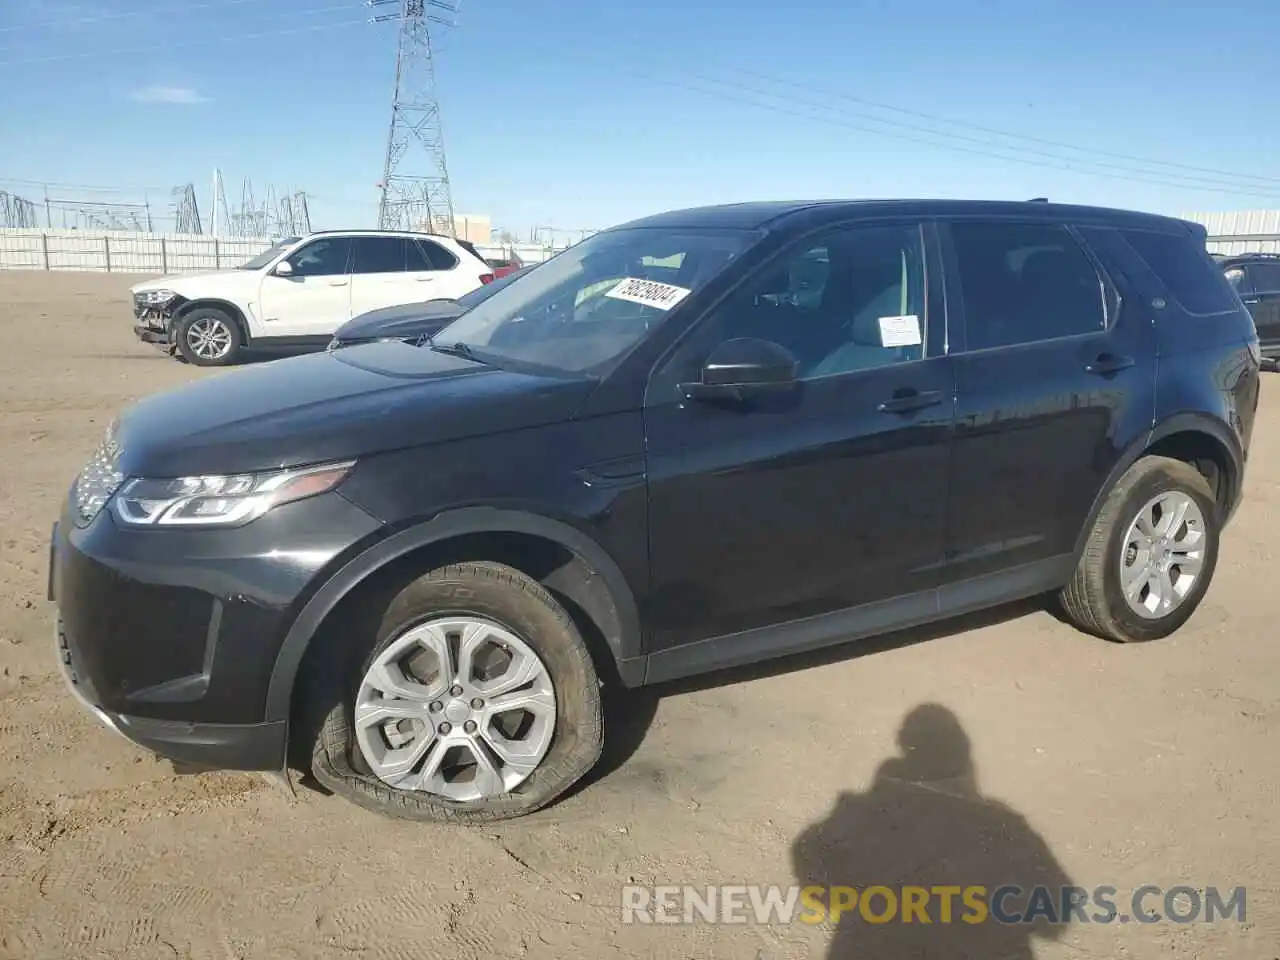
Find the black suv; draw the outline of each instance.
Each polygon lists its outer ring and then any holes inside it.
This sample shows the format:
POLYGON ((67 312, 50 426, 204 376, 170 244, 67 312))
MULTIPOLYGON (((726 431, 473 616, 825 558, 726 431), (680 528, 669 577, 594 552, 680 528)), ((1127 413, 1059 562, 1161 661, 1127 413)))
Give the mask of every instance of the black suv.
POLYGON ((1280 358, 1280 254, 1266 253, 1246 253, 1215 258, 1251 313, 1257 328, 1263 359, 1273 366, 1280 358))
POLYGON ((603 748, 602 699, 614 685, 638 686, 832 644, 1034 595, 1051 594, 1081 629, 1115 641, 1147 641, 1173 633, 1201 603, 1217 564, 1220 532, 1238 503, 1259 392, 1257 331, 1193 223, 1132 213, 1038 203, 842 202, 736 204, 660 214, 592 236, 504 288, 421 346, 382 342, 230 372, 143 401, 121 415, 75 483, 54 533, 51 580, 59 654, 72 689, 103 722, 156 753, 200 765, 282 772, 290 755, 341 796, 387 814, 465 823, 519 816, 549 803, 594 766, 603 748))

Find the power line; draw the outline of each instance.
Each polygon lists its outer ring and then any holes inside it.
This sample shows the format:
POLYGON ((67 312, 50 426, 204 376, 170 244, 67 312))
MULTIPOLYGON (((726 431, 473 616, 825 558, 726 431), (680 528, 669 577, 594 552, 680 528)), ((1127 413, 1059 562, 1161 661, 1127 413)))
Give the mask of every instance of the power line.
POLYGON ((1238 173, 1214 168, 1202 167, 1128 154, 1083 147, 1057 140, 1006 131, 965 121, 957 120, 855 96, 843 92, 808 84, 804 84, 752 70, 734 69, 738 73, 756 77, 778 85, 809 90, 852 102, 900 114, 952 125, 1007 138, 1078 151, 1085 151, 1098 155, 1169 168, 1226 176, 1235 179, 1261 181, 1280 184, 1280 177, 1238 173))
MULTIPOLYGON (((152 9, 107 13, 98 15, 35 23, 0 26, 0 33, 28 30, 53 29, 70 26, 76 26, 143 16, 156 16, 157 10, 152 9)), ((167 7, 162 13, 169 17, 191 11, 254 3, 261 4, 264 0, 220 0, 220 2, 209 2, 186 5, 178 8, 167 7)))
MULTIPOLYGON (((912 142, 932 147, 983 156, 1008 162, 1151 185, 1188 189, 1210 190, 1203 182, 1195 182, 1195 178, 1181 178, 1175 174, 1154 175, 1150 172, 1122 166, 1048 154, 1058 162, 1011 155, 993 150, 928 139, 923 136, 881 129, 860 124, 733 95, 721 90, 702 87, 645 72, 617 67, 617 63, 610 63, 613 68, 648 81, 799 118, 812 120, 869 134, 912 142), (1104 172, 1079 168, 1083 166, 1103 166, 1128 172, 1104 172), (1143 176, 1131 176, 1138 172, 1143 176)), ((1280 192, 1240 184, 1214 187, 1211 192, 1280 200, 1280 192)), ((909 130, 935 137, 959 136, 907 125, 909 130)), ((819 104, 818 109, 841 115, 847 111, 819 104)), ((765 96, 805 103, 799 99, 766 92, 765 96)), ((904 125, 872 117, 877 122, 900 126, 904 125)), ((976 138, 963 137, 971 142, 976 138)), ((1076 147, 1080 151, 1088 148, 1076 147)))
MULTIPOLYGON (((1102 170, 1161 177, 1165 184, 1199 189, 1210 188, 1223 188, 1233 192, 1237 186, 1249 188, 1239 192, 1246 195, 1263 195, 1262 191, 1267 190, 1275 192, 1280 185, 1280 179, 1276 179, 1276 185, 1247 183, 1243 181, 1225 180, 1197 175, 1144 170, 1131 165, 1064 155, 1058 152, 1035 148, 1001 144, 991 144, 988 139, 971 135, 931 129, 919 125, 835 107, 815 100, 783 95, 734 83, 734 87, 750 93, 782 100, 788 100, 818 109, 918 133, 976 144, 986 149, 1014 149, 1024 154, 1072 164, 1085 164, 1102 170)), ((689 74, 702 82, 716 83, 728 86, 730 82, 704 74, 689 74)), ((1066 147, 1079 152, 1098 153, 1089 148, 1070 145, 1066 147)))
MULTIPOLYGON (((205 38, 189 41, 168 42, 143 47, 125 48, 12 60, 0 60, 0 67, 110 56, 124 56, 155 53, 157 49, 169 49, 202 47, 206 45, 313 32, 365 24, 369 21, 365 19, 336 21, 332 23, 309 25, 300 27, 205 38)), ((291 16, 302 16, 321 12, 318 10, 292 11, 291 16)), ((348 5, 343 7, 321 8, 325 10, 349 9, 348 5)))

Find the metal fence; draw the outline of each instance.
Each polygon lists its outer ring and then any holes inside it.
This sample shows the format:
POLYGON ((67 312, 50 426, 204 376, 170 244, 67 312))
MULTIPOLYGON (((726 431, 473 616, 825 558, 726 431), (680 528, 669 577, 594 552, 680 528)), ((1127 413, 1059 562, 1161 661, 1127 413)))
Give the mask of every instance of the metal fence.
MULTIPOLYGON (((159 275, 234 268, 267 249, 273 241, 265 238, 218 238, 197 234, 0 228, 0 269, 60 271, 114 272, 159 275)), ((513 254, 525 263, 540 263, 559 251, 550 247, 536 244, 510 244, 506 245, 476 245, 483 257, 509 259, 513 254)))
POLYGON ((1182 214, 1183 218, 1204 225, 1209 234, 1207 246, 1210 252, 1229 255, 1257 252, 1280 253, 1280 210, 1255 210, 1182 214))
POLYGON ((11 269, 168 274, 235 267, 268 248, 272 241, 258 238, 217 238, 192 234, 156 234, 122 231, 38 230, 0 229, 0 269, 11 269))

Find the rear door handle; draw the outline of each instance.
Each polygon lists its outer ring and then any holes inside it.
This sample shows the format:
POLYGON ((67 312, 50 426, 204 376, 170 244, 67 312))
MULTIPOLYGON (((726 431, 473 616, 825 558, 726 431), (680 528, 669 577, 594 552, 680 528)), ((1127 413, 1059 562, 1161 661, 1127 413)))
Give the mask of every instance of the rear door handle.
POLYGON ((1260 298, 1247 298, 1242 301, 1248 305, 1256 305, 1260 303, 1260 298))
POLYGON ((1104 353, 1085 365, 1085 372, 1094 375, 1109 375, 1134 366, 1136 362, 1133 357, 1104 353))
POLYGON ((877 408, 879 412, 888 413, 908 413, 943 403, 943 395, 941 391, 932 390, 920 392, 914 391, 894 396, 880 403, 877 408))

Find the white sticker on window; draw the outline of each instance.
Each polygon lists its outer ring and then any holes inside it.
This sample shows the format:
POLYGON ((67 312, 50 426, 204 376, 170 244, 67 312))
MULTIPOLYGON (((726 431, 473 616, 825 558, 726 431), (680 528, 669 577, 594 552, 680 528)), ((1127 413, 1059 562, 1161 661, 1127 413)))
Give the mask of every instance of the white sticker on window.
POLYGON ((919 319, 916 315, 879 317, 879 324, 882 346, 887 347, 895 347, 921 345, 922 341, 919 319))
POLYGON ((663 310, 669 310, 683 300, 691 291, 685 288, 660 282, 635 278, 628 278, 621 281, 610 290, 606 292, 605 296, 637 303, 663 310))

